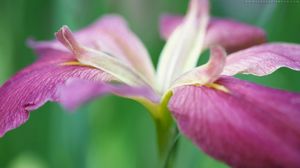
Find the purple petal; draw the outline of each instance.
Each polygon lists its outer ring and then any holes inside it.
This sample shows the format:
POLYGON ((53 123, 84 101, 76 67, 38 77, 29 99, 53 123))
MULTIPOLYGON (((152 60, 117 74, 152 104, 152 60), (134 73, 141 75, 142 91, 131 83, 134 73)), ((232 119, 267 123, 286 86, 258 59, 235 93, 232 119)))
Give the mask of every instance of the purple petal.
POLYGON ((58 92, 60 95, 60 102, 63 106, 71 111, 73 111, 77 108, 82 104, 92 99, 102 95, 106 93, 113 93, 122 97, 135 98, 148 99, 146 100, 156 103, 160 102, 159 101, 159 97, 149 88, 144 87, 136 88, 124 85, 114 85, 106 83, 97 82, 89 81, 91 80, 73 79, 69 79, 66 83, 65 85, 62 85, 58 92), (76 92, 73 91, 75 90, 76 92))
POLYGON ((77 66, 63 65, 63 63, 69 62, 74 60, 70 54, 52 50, 47 53, 52 57, 45 57, 28 67, 18 73, 3 85, 0 89, 0 136, 2 136, 8 131, 17 127, 27 121, 30 111, 34 110, 41 106, 48 101, 59 101, 59 97, 57 97, 56 92, 59 86, 64 84, 68 78, 78 78, 96 81, 109 81, 113 78, 102 71, 85 66, 77 66))
MULTIPOLYGON (((206 49, 213 45, 220 45, 225 48, 227 52, 232 52, 240 50, 255 45, 260 44, 266 41, 265 32, 260 28, 231 20, 227 19, 217 19, 215 18, 210 21, 205 39, 205 43, 206 49)), ((164 39, 168 39, 172 33, 183 21, 183 17, 176 15, 163 15, 160 21, 160 29, 161 35, 164 39)))
MULTIPOLYGON (((125 21, 122 17, 115 15, 108 15, 103 17, 96 22, 90 26, 79 31, 74 34, 75 38, 81 45, 98 50, 100 50, 113 56, 129 64, 150 79, 153 78, 154 73, 154 69, 151 62, 150 57, 147 51, 142 43, 134 33, 130 30, 125 21)), ((30 41, 29 45, 38 51, 48 49, 52 49, 66 51, 68 50, 56 40, 48 42, 36 42, 30 41)))
POLYGON ((276 70, 282 67, 287 67, 299 71, 300 69, 300 45, 284 43, 274 43, 272 44, 266 44, 254 47, 234 53, 228 56, 224 70, 223 75, 227 75, 231 76, 239 73, 256 75, 261 76, 267 75, 272 73, 276 70))
POLYGON ((258 167, 289 167, 293 168, 300 167, 300 94, 291 93, 261 86, 237 79, 228 77, 224 77, 215 82, 219 85, 226 87, 228 91, 222 91, 204 86, 184 86, 176 89, 173 96, 170 100, 169 107, 177 120, 180 130, 188 137, 199 147, 207 153, 217 159, 225 162, 233 167, 247 168, 258 167))

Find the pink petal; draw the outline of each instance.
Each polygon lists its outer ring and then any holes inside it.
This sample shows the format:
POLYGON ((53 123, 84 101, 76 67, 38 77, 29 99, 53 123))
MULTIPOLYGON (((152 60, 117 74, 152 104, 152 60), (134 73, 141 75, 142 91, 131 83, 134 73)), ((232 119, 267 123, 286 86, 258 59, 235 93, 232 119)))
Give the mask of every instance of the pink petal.
MULTIPOLYGON (((138 38, 128 27, 125 21, 122 17, 118 16, 110 15, 112 16, 107 16, 102 18, 101 20, 96 23, 96 27, 103 29, 104 33, 108 35, 115 43, 120 49, 123 53, 123 57, 125 57, 131 64, 131 65, 141 73, 144 74, 150 78, 154 77, 154 69, 149 55, 148 52, 141 41, 138 38)), ((106 52, 110 53, 109 51, 106 52)))
POLYGON ((284 43, 274 43, 272 44, 266 44, 257 46, 244 50, 229 55, 226 61, 226 65, 222 74, 231 76, 239 73, 256 75, 261 76, 267 75, 272 73, 276 70, 282 67, 286 67, 295 70, 300 71, 300 45, 284 43))
POLYGON ((64 107, 70 111, 74 111, 76 109, 82 104, 97 97, 107 93, 111 90, 109 88, 110 84, 104 83, 93 82, 86 80, 82 80, 74 78, 70 78, 72 79, 67 80, 65 84, 59 87, 57 93, 58 93, 60 98, 60 102, 64 107))
POLYGON ((179 15, 173 15, 165 14, 160 17, 160 24, 159 22, 160 33, 161 37, 166 40, 170 37, 174 30, 181 24, 182 24, 184 17, 179 15))
POLYGON ((70 54, 59 51, 50 50, 47 54, 50 56, 42 58, 36 62, 18 73, 4 84, 0 89, 0 136, 2 136, 8 131, 17 127, 25 122, 29 117, 29 112, 38 108, 48 101, 59 101, 59 98, 56 94, 58 87, 66 82, 67 79, 72 78, 78 78, 96 81, 109 81, 113 78, 102 71, 85 66, 73 66, 63 65, 63 63, 74 60, 70 54))
MULTIPOLYGON (((205 39, 205 43, 206 49, 213 45, 220 45, 226 48, 226 52, 232 52, 236 51, 255 45, 260 44, 266 41, 265 32, 260 28, 231 20, 227 19, 217 19, 215 18, 210 20, 210 21, 205 39)), ((160 21, 160 29, 161 35, 164 39, 168 39, 172 33, 183 21, 183 17, 174 15, 163 15, 160 21)))
POLYGON ((208 27, 208 31, 206 37, 206 46, 216 45, 217 44, 222 46, 227 49, 225 50, 230 53, 236 51, 255 45, 263 43, 266 41, 265 34, 265 32, 260 28, 231 20, 226 19, 212 19, 208 27))
POLYGON ((247 168, 258 167, 286 167, 293 168, 300 167, 300 94, 268 88, 234 78, 224 77, 217 81, 218 84, 226 87, 229 92, 217 90, 204 86, 185 86, 175 89, 174 94, 169 103, 169 107, 174 115, 183 134, 190 138, 197 146, 215 158, 225 162, 233 167, 247 168))
MULTIPOLYGON (((129 64, 150 79, 153 78, 154 73, 154 69, 147 51, 142 43, 134 33, 128 28, 127 24, 123 18, 119 16, 115 15, 109 15, 103 17, 96 22, 90 26, 79 31, 75 33, 75 37, 78 42, 84 46, 105 52, 129 64)), ((39 51, 46 49, 52 49, 66 51, 68 50, 56 40, 49 42, 36 42, 30 41, 29 45, 39 51)))
POLYGON ((124 85, 114 85, 106 83, 97 82, 89 81, 91 80, 75 79, 69 79, 66 83, 66 84, 61 86, 58 91, 60 95, 60 101, 63 106, 71 111, 73 111, 77 108, 82 104, 105 93, 113 93, 120 96, 130 98, 138 98, 147 99, 147 100, 155 103, 159 103, 159 97, 156 95, 154 93, 150 88, 143 87, 135 88, 124 85), (76 92, 73 91, 75 90, 76 92))

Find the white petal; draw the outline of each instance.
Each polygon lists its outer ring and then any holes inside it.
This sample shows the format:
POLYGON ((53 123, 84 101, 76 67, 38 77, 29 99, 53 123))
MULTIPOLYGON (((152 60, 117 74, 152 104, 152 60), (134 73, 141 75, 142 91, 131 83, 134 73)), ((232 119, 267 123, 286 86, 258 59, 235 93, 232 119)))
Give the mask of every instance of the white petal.
POLYGON ((165 91, 169 87, 171 82, 177 77, 181 74, 191 69, 196 66, 197 62, 202 50, 204 39, 205 32, 208 22, 209 18, 208 13, 208 2, 205 0, 192 0, 190 4, 190 8, 185 18, 184 23, 177 28, 171 36, 163 50, 160 57, 157 74, 159 82, 162 91, 165 91))

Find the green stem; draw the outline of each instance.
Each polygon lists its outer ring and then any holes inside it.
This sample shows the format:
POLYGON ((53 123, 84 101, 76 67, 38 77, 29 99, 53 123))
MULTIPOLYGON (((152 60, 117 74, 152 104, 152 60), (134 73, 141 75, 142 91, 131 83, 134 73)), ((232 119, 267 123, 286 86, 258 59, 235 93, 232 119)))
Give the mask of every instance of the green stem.
POLYGON ((146 107, 149 111, 151 115, 154 119, 156 128, 157 136, 157 140, 159 153, 160 165, 161 168, 169 168, 173 167, 174 159, 175 161, 177 143, 178 139, 178 130, 176 126, 169 110, 167 106, 170 99, 172 95, 171 91, 164 95, 160 104, 155 104, 147 100, 143 99, 135 99, 138 101, 146 107))
POLYGON ((157 137, 159 150, 160 162, 160 167, 163 168, 171 168, 173 167, 176 156, 177 149, 178 143, 177 145, 179 135, 178 133, 178 129, 174 126, 170 127, 170 129, 166 130, 164 130, 160 129, 159 125, 157 125, 157 137))
POLYGON ((176 159, 178 146, 179 138, 179 133, 176 134, 178 135, 174 138, 174 142, 170 149, 168 156, 166 158, 165 163, 163 167, 170 168, 174 167, 174 164, 176 159))
POLYGON ((169 92, 164 96, 156 114, 155 122, 156 126, 157 135, 157 139, 159 151, 160 161, 160 167, 163 168, 169 168, 173 167, 174 160, 176 155, 176 150, 178 135, 178 130, 176 126, 169 110, 167 106, 170 98, 171 98, 173 92, 169 92))

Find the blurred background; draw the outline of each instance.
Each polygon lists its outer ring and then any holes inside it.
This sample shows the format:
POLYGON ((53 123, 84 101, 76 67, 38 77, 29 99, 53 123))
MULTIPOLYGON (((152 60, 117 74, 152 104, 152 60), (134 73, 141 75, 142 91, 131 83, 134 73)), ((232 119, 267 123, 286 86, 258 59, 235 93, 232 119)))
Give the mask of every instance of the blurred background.
MULTIPOLYGON (((89 168, 131 168, 135 167, 152 168, 157 166, 157 154, 154 124, 145 109, 140 105, 132 101, 108 95, 90 102, 79 109, 74 113, 68 113, 57 104, 49 103, 32 113, 29 121, 21 127, 6 134, 0 141, 0 168, 89 168)), ((77 30, 88 25, 103 15, 109 13, 117 13, 123 15, 128 21, 131 28, 144 42, 152 56, 155 66, 164 43, 160 38, 158 31, 158 23, 159 15, 166 12, 185 13, 188 0, 41 0, 0 0, 0 81, 1 85, 11 76, 21 69, 35 60, 35 55, 25 44, 27 38, 32 37, 38 40, 46 40, 54 38, 54 33, 63 25, 67 25, 73 30, 77 30)), ((241 0, 212 0, 212 16, 232 18, 244 22, 262 27, 267 31, 269 41, 282 41, 300 43, 300 2, 288 3, 251 3, 241 0)), ((180 168, 184 167, 193 168, 203 167, 208 168, 213 167, 227 167, 205 155, 182 135, 179 142, 178 157, 174 167, 180 168)), ((300 73, 283 68, 269 76, 261 78, 250 76, 238 76, 241 78, 253 81, 267 86, 300 92, 300 73)))

